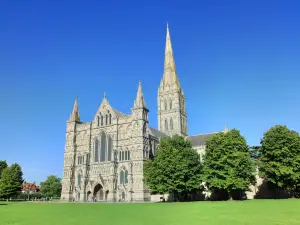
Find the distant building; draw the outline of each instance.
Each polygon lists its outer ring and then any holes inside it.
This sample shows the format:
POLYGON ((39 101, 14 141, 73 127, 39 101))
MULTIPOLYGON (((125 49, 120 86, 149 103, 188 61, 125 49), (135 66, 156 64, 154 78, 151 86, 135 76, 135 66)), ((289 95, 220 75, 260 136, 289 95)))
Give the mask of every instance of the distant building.
POLYGON ((136 98, 131 109, 131 114, 127 115, 117 110, 110 105, 105 95, 92 121, 88 122, 81 122, 80 117, 77 97, 74 105, 73 110, 67 124, 61 199, 68 201, 76 200, 79 201, 112 201, 116 202, 123 201, 151 201, 150 191, 144 182, 143 166, 150 154, 155 155, 157 147, 161 138, 178 134, 183 136, 190 140, 193 146, 197 150, 201 157, 205 152, 206 141, 216 133, 200 135, 188 136, 187 116, 186 109, 185 96, 177 75, 170 35, 168 26, 167 28, 164 66, 163 76, 160 82, 157 99, 158 107, 158 129, 151 128, 148 123, 148 109, 143 95, 141 82, 139 83, 136 98))
POLYGON ((32 194, 36 193, 40 191, 40 187, 35 184, 35 182, 31 183, 25 182, 22 185, 22 193, 32 194))

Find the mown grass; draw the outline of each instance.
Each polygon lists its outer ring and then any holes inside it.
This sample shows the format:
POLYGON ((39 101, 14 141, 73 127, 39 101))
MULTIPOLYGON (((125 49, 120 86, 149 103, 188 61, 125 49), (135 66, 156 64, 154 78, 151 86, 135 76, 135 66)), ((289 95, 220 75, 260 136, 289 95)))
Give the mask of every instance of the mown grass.
POLYGON ((58 224, 67 225, 93 225, 97 224, 114 225, 120 224, 125 225, 147 225, 151 224, 160 225, 166 225, 170 224, 175 225, 179 224, 183 225, 201 224, 210 225, 212 224, 233 225, 237 224, 288 225, 300 224, 300 200, 251 200, 247 201, 209 202, 171 203, 141 203, 139 204, 97 203, 12 203, 0 202, 0 224, 21 225, 60 225, 58 224))

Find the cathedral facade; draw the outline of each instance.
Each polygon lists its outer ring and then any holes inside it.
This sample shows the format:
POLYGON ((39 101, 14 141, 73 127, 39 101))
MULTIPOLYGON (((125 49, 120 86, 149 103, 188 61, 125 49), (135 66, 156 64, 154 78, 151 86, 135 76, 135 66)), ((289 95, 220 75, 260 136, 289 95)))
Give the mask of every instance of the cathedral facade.
POLYGON ((199 152, 201 157, 204 153, 206 140, 214 134, 208 134, 192 136, 188 136, 187 116, 184 92, 180 85, 176 70, 169 30, 167 26, 164 66, 164 72, 158 90, 158 130, 151 127, 148 120, 148 110, 143 95, 141 82, 139 83, 136 97, 133 106, 129 115, 120 112, 111 106, 108 101, 105 94, 97 112, 92 121, 88 122, 82 122, 79 115, 78 100, 76 99, 74 105, 73 110, 67 123, 62 186, 61 200, 70 201, 111 201, 116 202, 151 201, 150 191, 143 181, 144 175, 143 170, 143 166, 150 154, 155 155, 159 142, 161 138, 177 134, 185 137, 190 140, 194 148, 199 152))

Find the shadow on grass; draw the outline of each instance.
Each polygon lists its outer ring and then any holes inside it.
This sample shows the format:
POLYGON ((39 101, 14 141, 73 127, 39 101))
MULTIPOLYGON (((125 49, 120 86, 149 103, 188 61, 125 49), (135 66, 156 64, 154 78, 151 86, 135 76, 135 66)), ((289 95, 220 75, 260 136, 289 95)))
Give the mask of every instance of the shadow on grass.
POLYGON ((4 203, 0 203, 0 206, 7 205, 9 204, 4 203))

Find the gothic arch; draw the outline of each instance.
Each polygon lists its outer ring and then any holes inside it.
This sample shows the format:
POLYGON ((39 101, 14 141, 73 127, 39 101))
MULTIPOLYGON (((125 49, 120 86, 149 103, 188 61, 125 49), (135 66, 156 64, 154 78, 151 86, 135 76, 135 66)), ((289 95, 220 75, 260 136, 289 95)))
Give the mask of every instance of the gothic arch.
POLYGON ((165 131, 168 131, 168 121, 166 117, 164 124, 165 123, 164 125, 165 129, 165 131))
POLYGON ((107 141, 105 132, 102 132, 101 136, 100 134, 100 162, 102 162, 106 161, 107 149, 107 141))
POLYGON ((99 162, 99 146, 100 148, 99 144, 99 141, 97 137, 95 137, 93 141, 93 162, 99 162))
POLYGON ((123 166, 120 168, 119 177, 120 184, 128 184, 128 169, 124 166, 123 166))

